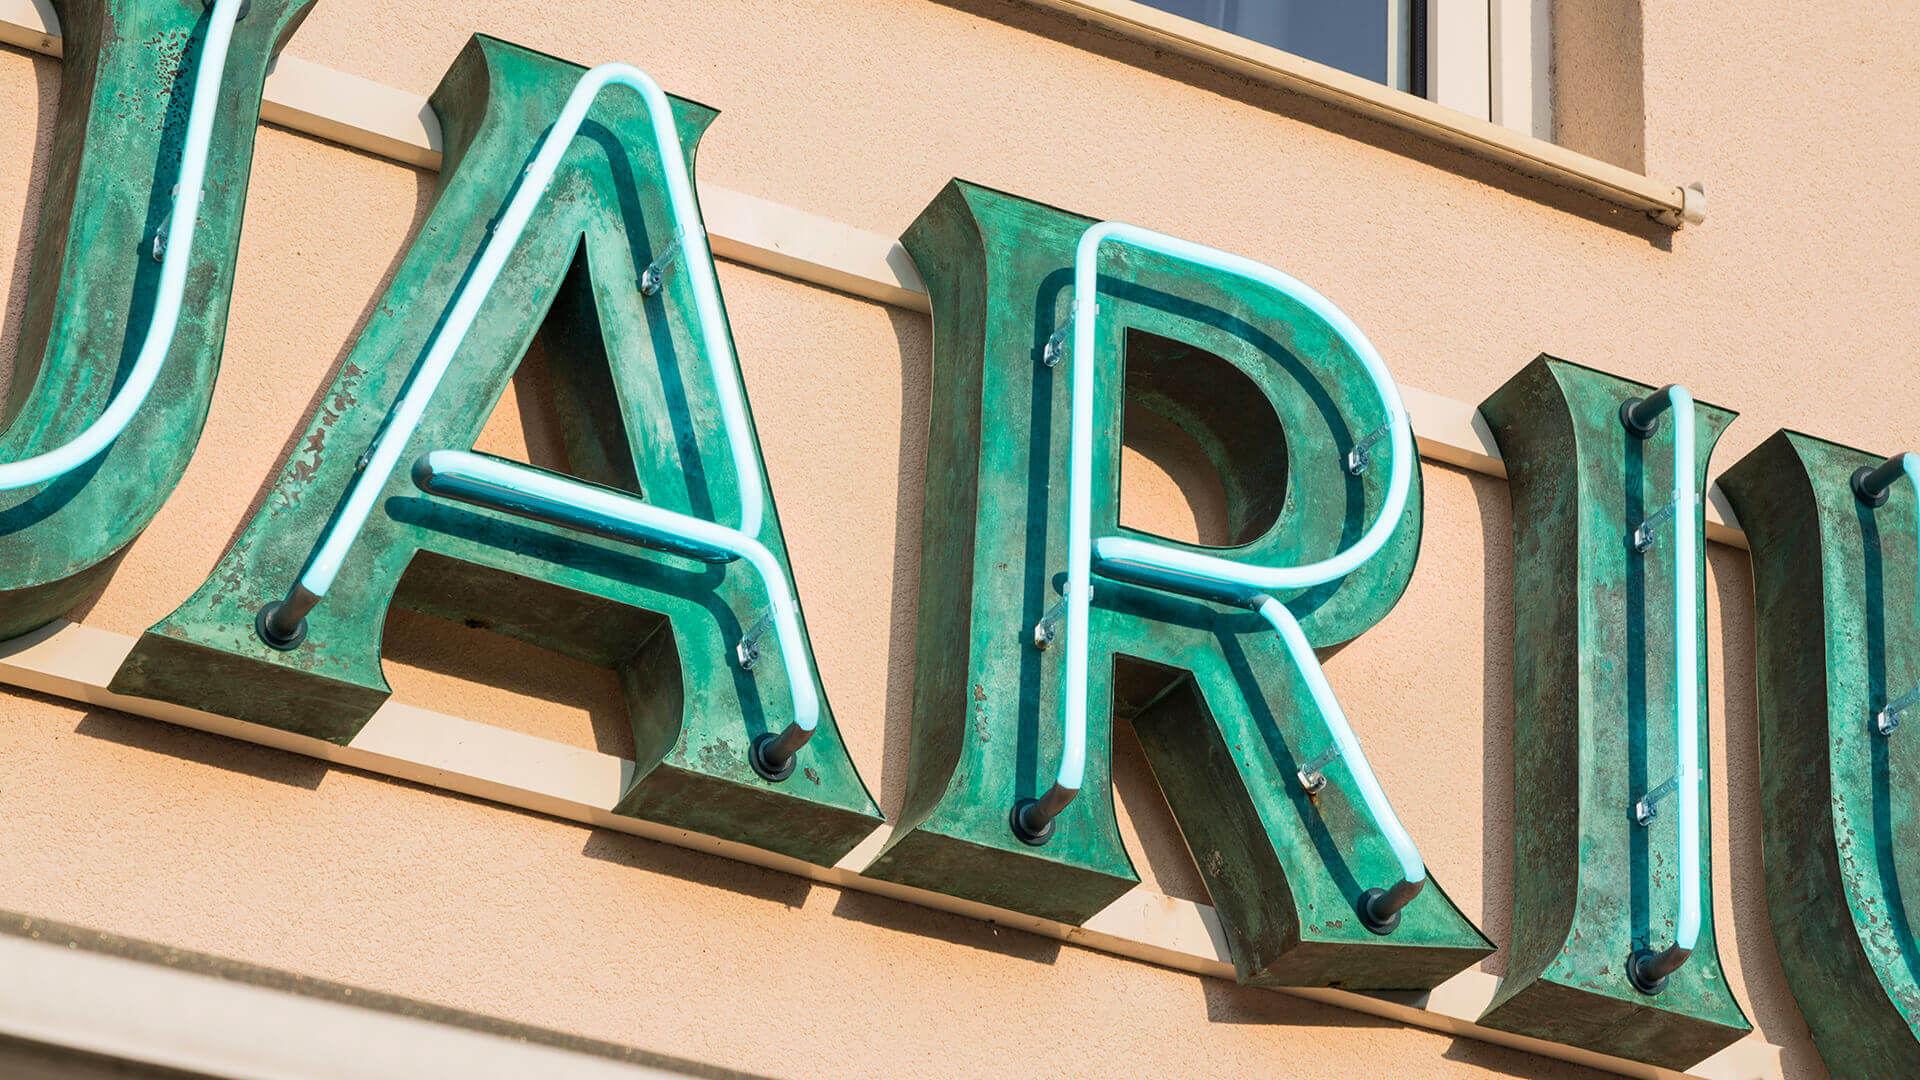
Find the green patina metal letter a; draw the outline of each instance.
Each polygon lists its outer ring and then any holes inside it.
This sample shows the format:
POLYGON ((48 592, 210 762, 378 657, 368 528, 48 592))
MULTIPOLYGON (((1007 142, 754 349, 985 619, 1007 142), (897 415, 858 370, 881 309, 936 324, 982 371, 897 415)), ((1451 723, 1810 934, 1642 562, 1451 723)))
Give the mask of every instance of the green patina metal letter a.
MULTIPOLYGON (((141 348, 153 310, 161 264, 153 259, 153 241, 169 215, 198 60, 210 12, 201 3, 176 0, 55 0, 65 51, 50 167, 30 275, 17 364, 0 424, 0 462, 20 461, 66 443, 100 416, 141 348)), ((218 369, 264 80, 269 61, 309 10, 314 0, 257 0, 232 34, 208 157, 206 180, 177 333, 149 397, 119 439, 88 463, 47 483, 0 493, 0 641, 57 619, 101 583, 168 497, 190 459, 204 423, 218 369)))
MULTIPOLYGON (((1690 1066, 1751 1030, 1720 969, 1713 933, 1707 784, 1701 783, 1701 930, 1691 956, 1654 995, 1635 989, 1625 968, 1632 952, 1673 942, 1676 930, 1678 818, 1669 801, 1646 827, 1635 823, 1634 804, 1675 770, 1673 581, 1676 553, 1670 521, 1643 555, 1630 538, 1642 521, 1658 520, 1673 491, 1671 415, 1645 440, 1629 435, 1619 412, 1624 400, 1650 395, 1652 388, 1542 355, 1481 405, 1508 465, 1514 526, 1515 666, 1515 806, 1513 935, 1507 976, 1482 1025, 1675 1069, 1690 1066)), ((1710 450, 1735 414, 1699 404, 1695 440, 1696 490, 1702 491, 1710 450)), ((1704 597, 1697 596, 1699 715, 1706 716, 1704 597)), ((1707 724, 1699 724, 1699 761, 1709 761, 1707 724)), ((1704 516, 1699 504, 1674 511, 1704 516)))
MULTIPOLYGON (((1108 768, 1108 715, 1132 722, 1219 911, 1244 983, 1410 989, 1433 986, 1490 952, 1490 945, 1431 883, 1387 936, 1368 932, 1355 912, 1362 891, 1395 882, 1401 869, 1367 813, 1344 761, 1324 762, 1325 786, 1310 794, 1298 775, 1331 745, 1302 676, 1271 626, 1244 608, 1101 579, 1093 594, 1086 780, 1042 847, 1022 842, 1008 819, 1012 806, 1045 790, 1062 749, 1062 647, 1035 648, 1035 627, 1056 603, 1067 557, 1069 368, 1042 362, 1070 307, 1075 248, 1090 220, 956 180, 922 214, 904 238, 933 295, 935 353, 910 769, 902 824, 867 874, 1065 922, 1080 924, 1138 883, 1115 822, 1108 768)), ((1271 289, 1138 249, 1111 248, 1102 258, 1094 424, 1092 519, 1096 536, 1120 535, 1118 485, 1122 409, 1128 399, 1188 431, 1218 467, 1227 495, 1232 558, 1257 566, 1298 566, 1350 546, 1381 509, 1388 469, 1350 473, 1345 458, 1384 418, 1361 364, 1325 322, 1271 289)), ((1387 546, 1343 580, 1280 596, 1317 647, 1352 639, 1384 616, 1402 594, 1417 556, 1420 526, 1417 462, 1413 495, 1387 546)))
POLYGON ((1896 483, 1878 508, 1856 497, 1849 481, 1855 469, 1880 464, 1880 458, 1793 432, 1780 430, 1721 478, 1751 545, 1756 604, 1762 831, 1769 914, 1785 975, 1829 1071, 1838 1080, 1920 1076, 1920 948, 1916 948, 1914 915, 1903 898, 1920 894, 1920 726, 1910 722, 1883 735, 1874 720, 1883 709, 1914 703, 1909 694, 1920 684, 1920 610, 1916 610, 1916 504, 1911 484, 1896 483))
MULTIPOLYGON (((482 36, 462 51, 431 100, 446 133, 445 166, 430 215, 260 513, 193 597, 143 636, 114 681, 115 688, 346 744, 388 696, 378 652, 389 603, 477 625, 615 670, 624 686, 638 754, 633 781, 614 811, 826 864, 836 860, 879 824, 879 814, 849 758, 828 710, 784 781, 761 779, 746 754, 754 735, 785 730, 795 711, 784 664, 772 648, 748 671, 734 657, 768 606, 768 592, 745 562, 700 562, 429 494, 398 467, 296 648, 277 652, 255 635, 255 611, 286 592, 330 520, 544 134, 582 74, 582 68, 482 36)), ((468 450, 536 334, 543 339, 571 469, 586 480, 641 495, 653 506, 707 520, 740 503, 741 485, 759 485, 770 507, 756 538, 791 576, 763 472, 740 477, 730 463, 718 386, 696 347, 698 319, 682 267, 666 266, 665 287, 643 293, 640 276, 675 239, 661 164, 640 96, 614 88, 595 103, 402 454, 408 464, 431 450, 468 450)), ((715 113, 676 99, 673 116, 687 154, 715 113)))

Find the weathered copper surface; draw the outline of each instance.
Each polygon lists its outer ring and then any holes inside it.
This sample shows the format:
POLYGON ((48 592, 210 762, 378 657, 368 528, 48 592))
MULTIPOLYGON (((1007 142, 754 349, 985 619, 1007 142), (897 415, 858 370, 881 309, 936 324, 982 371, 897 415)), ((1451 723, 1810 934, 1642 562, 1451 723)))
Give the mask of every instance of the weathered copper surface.
POLYGON ((1856 500, 1848 479, 1858 467, 1879 464, 1881 458, 1791 431, 1778 431, 1721 478, 1751 545, 1756 605, 1761 828, 1769 914, 1780 961, 1822 1058, 1836 1080, 1879 1080, 1920 1075, 1920 960, 1907 895, 1920 896, 1920 851, 1914 811, 1920 791, 1920 711, 1888 738, 1869 730, 1875 713, 1920 684, 1920 608, 1916 607, 1915 497, 1910 484, 1898 482, 1878 510, 1856 500))
MULTIPOLYGON (((1712 916, 1709 784, 1701 784, 1702 927, 1694 954, 1657 995, 1643 994, 1630 983, 1625 961, 1638 948, 1663 949, 1674 940, 1677 907, 1677 817, 1670 797, 1649 827, 1635 824, 1632 803, 1674 773, 1673 530, 1665 528, 1645 555, 1635 553, 1630 533, 1671 500, 1673 416, 1645 441, 1628 435, 1618 412, 1623 401, 1656 389, 1542 355, 1481 405, 1508 468, 1514 527, 1514 928, 1507 976, 1482 1025, 1677 1069, 1692 1065, 1751 1030, 1727 985, 1716 951, 1712 916)), ((1698 406, 1694 471, 1701 492, 1712 447, 1736 414, 1703 403, 1698 406)), ((1704 590, 1699 602, 1699 761, 1709 763, 1704 590)), ((1704 553, 1697 554, 1697 580, 1705 582, 1704 553)), ((1678 511, 1704 516, 1700 504, 1678 511)))
MULTIPOLYGON (((1089 219, 955 180, 922 214, 904 238, 933 295, 935 353, 909 785, 902 823, 869 874, 1064 921, 1083 922, 1138 881, 1115 826, 1109 771, 1108 711, 1133 723, 1228 932, 1241 980, 1254 984, 1431 987, 1491 950, 1437 885, 1429 885, 1388 938, 1367 932, 1353 908, 1361 890, 1398 881, 1398 864, 1363 808, 1343 763, 1328 765, 1329 786, 1310 798, 1294 774, 1331 741, 1277 635, 1248 610, 1100 580, 1095 585, 1086 783, 1043 848, 1021 843, 1008 824, 1013 802, 1045 790, 1060 752, 1062 649, 1036 650, 1032 627, 1056 601, 1066 566, 1069 366, 1045 367, 1041 351, 1069 311, 1073 250, 1089 219)), ((1351 544, 1377 513, 1386 488, 1386 455, 1364 477, 1347 474, 1344 454, 1383 420, 1362 367, 1322 322, 1261 287, 1134 250, 1103 255, 1094 488, 1094 534, 1117 534, 1122 405, 1130 399, 1184 428, 1218 465, 1227 494, 1233 557, 1255 563, 1299 565, 1351 544)), ((1385 550, 1346 579, 1284 598, 1317 646, 1357 637, 1386 614, 1403 592, 1419 548, 1418 482, 1401 525, 1385 550)))
MULTIPOLYGON (((815 861, 831 864, 879 824, 879 813, 847 755, 829 710, 785 783, 763 781, 747 763, 749 739, 792 720, 792 696, 775 649, 749 672, 734 663, 734 645, 766 608, 765 592, 744 562, 710 566, 427 495, 399 468, 297 650, 276 652, 255 637, 254 612, 292 584, 549 124, 582 72, 579 67, 482 36, 462 51, 431 100, 446 132, 446 160, 431 213, 260 512, 195 596, 144 635, 114 682, 115 688, 345 743, 389 695, 380 667, 380 638, 389 603, 492 630, 615 670, 625 690, 637 748, 636 775, 617 811, 815 861)), ((734 476, 712 378, 698 349, 690 291, 670 272, 667 287, 651 297, 639 292, 638 276, 673 235, 660 166, 640 97, 622 89, 601 95, 404 454, 406 463, 432 448, 469 449, 537 332, 542 335, 571 470, 583 478, 642 494, 655 505, 711 519, 737 505, 739 483, 766 485, 765 475, 734 476)), ((676 121, 689 154, 714 112, 676 100, 676 121)), ((758 537, 785 566, 785 549, 769 491, 768 518, 758 537)))
MULTIPOLYGON (((152 257, 152 240, 170 214, 199 55, 210 13, 200 4, 166 0, 55 0, 66 54, 15 371, 0 422, 0 461, 18 461, 66 444, 101 415, 144 345, 162 265, 152 257)), ((264 80, 269 60, 304 17, 314 0, 257 0, 233 32, 206 165, 206 181, 176 335, 148 399, 119 438, 91 462, 49 483, 0 493, 0 641, 34 629, 61 616, 103 582, 172 491, 193 452, 206 417, 219 365, 264 80)))

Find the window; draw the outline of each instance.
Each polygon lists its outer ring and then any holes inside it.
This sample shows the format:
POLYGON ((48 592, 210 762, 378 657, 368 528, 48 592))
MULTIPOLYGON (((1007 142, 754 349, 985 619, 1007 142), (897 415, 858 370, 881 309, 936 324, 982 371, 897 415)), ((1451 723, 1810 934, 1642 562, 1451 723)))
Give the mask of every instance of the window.
POLYGON ((1547 93, 1548 0, 1142 0, 1146 6, 1301 56, 1544 139, 1551 136, 1550 103, 1547 93))
POLYGON ((1395 88, 1424 95, 1424 64, 1414 65, 1414 44, 1425 28, 1415 22, 1416 6, 1424 24, 1425 4, 1410 0, 1143 0, 1149 6, 1323 63, 1395 88))

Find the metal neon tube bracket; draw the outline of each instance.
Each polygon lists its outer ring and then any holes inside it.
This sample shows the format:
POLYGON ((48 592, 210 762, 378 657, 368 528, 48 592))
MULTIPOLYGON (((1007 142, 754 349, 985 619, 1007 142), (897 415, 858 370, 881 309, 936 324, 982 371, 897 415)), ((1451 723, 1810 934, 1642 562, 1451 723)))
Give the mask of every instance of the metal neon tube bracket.
POLYGON ((777 782, 793 774, 797 754, 817 728, 820 703, 798 620, 798 606, 784 571, 769 549, 746 533, 649 504, 636 496, 490 456, 466 451, 434 450, 417 458, 411 473, 417 486, 432 494, 709 563, 744 560, 761 580, 769 601, 770 618, 793 697, 795 717, 778 735, 769 732, 756 736, 749 748, 749 763, 766 779, 777 782))
MULTIPOLYGON (((1862 466, 1851 475, 1851 486, 1858 500, 1870 508, 1876 509, 1887 503, 1892 485, 1904 475, 1915 486, 1916 495, 1920 497, 1920 455, 1909 452, 1891 456, 1878 466, 1862 466)), ((1870 728, 1876 736, 1889 737, 1900 727, 1902 713, 1920 703, 1920 687, 1916 687, 1895 700, 1888 702, 1875 712, 1870 728)), ((1916 518, 1916 543, 1920 545, 1920 518, 1916 518)))
POLYGON ((647 106, 656 146, 661 155, 677 241, 688 247, 687 278, 693 290, 704 352, 714 377, 740 493, 740 532, 757 537, 764 515, 758 458, 746 419, 735 354, 725 328, 707 240, 667 98, 655 82, 640 69, 623 63, 608 63, 588 71, 576 85, 483 248, 474 271, 455 298, 452 309, 365 457, 338 515, 320 539, 287 599, 265 606, 257 623, 264 641, 276 648, 291 649, 304 637, 304 617, 327 592, 438 387, 597 96, 610 85, 625 85, 640 93, 647 106))
POLYGON ((1071 329, 1073 366, 1071 392, 1064 724, 1060 765, 1054 783, 1040 798, 1016 801, 1009 819, 1014 833, 1027 844, 1045 844, 1053 832, 1055 820, 1076 796, 1084 778, 1091 573, 1254 608, 1276 629, 1306 680, 1325 723, 1355 779, 1364 803, 1401 864, 1403 879, 1389 889, 1369 888, 1355 901, 1365 924, 1376 933, 1390 933, 1398 923, 1399 911, 1417 895, 1426 881, 1425 863, 1386 799, 1296 620, 1268 591, 1307 588, 1347 575, 1379 551, 1398 524, 1410 490, 1414 451, 1410 424, 1398 392, 1379 355, 1353 321, 1311 287, 1258 262, 1134 226, 1111 222, 1091 226, 1077 244, 1071 329), (1098 253, 1103 243, 1124 244, 1237 276, 1268 287, 1301 304, 1331 327, 1359 357, 1386 411, 1392 469, 1380 515, 1353 546, 1319 562, 1293 567, 1260 567, 1126 537, 1092 538, 1091 502, 1098 253))
POLYGON ((197 63, 177 184, 173 193, 173 202, 153 249, 162 266, 149 326, 132 369, 103 412, 78 435, 54 449, 15 462, 0 464, 0 490, 13 490, 51 481, 95 459, 125 431, 153 388, 176 334, 202 197, 207 158, 234 24, 245 14, 249 0, 215 0, 197 63))
MULTIPOLYGON (((1676 768, 1671 782, 1677 803, 1678 881, 1679 901, 1675 940, 1668 948, 1656 952, 1649 946, 1633 951, 1626 966, 1632 985, 1643 994, 1659 994, 1669 976, 1686 964, 1696 943, 1701 925, 1700 882, 1701 876, 1698 674, 1698 597, 1697 564, 1702 555, 1696 508, 1699 502, 1695 477, 1695 412, 1693 399, 1684 387, 1672 384, 1645 398, 1628 399, 1619 410, 1622 422, 1631 436, 1646 440, 1658 430, 1661 414, 1670 410, 1674 415, 1672 520, 1675 534, 1674 555, 1675 714, 1676 768)), ((1652 792, 1636 803, 1636 820, 1644 827, 1654 819, 1652 792)), ((1640 536, 1638 531, 1633 544, 1640 552, 1640 536)))

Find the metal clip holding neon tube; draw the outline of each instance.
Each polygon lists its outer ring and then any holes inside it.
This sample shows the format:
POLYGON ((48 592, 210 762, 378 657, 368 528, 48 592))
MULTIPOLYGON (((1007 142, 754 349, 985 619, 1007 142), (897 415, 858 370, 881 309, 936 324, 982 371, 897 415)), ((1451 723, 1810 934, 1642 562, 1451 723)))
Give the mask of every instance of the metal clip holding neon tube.
MULTIPOLYGON (((1908 452, 1891 456, 1878 466, 1862 466, 1851 475, 1851 486, 1858 500, 1867 507, 1876 509, 1887 503, 1892 485, 1904 475, 1914 484, 1916 494, 1920 496, 1920 454, 1908 452)), ((1900 727, 1900 714, 1920 702, 1920 687, 1907 692, 1899 699, 1886 704, 1875 713, 1870 728, 1875 735, 1890 737, 1900 727)), ((1916 519, 1916 536, 1920 539, 1920 519, 1916 519)))
POLYGON ((1368 888, 1355 902, 1364 924, 1377 933, 1390 933, 1398 924, 1399 912, 1418 895, 1427 878, 1423 860, 1389 804, 1296 619, 1270 592, 1311 587, 1347 575, 1379 551, 1397 526, 1410 490, 1414 450, 1410 425, 1397 389, 1376 350, 1348 317, 1316 291, 1289 276, 1257 262, 1130 225, 1111 222, 1091 226, 1078 242, 1075 258, 1071 401, 1064 729, 1060 767, 1054 784, 1040 798, 1017 801, 1009 819, 1014 832, 1026 843, 1043 844, 1051 836, 1055 820, 1077 794, 1084 775, 1091 574, 1251 607, 1276 629, 1301 673, 1370 813, 1401 865, 1402 879, 1390 888, 1368 888), (1108 242, 1125 244, 1238 276, 1266 286, 1300 303, 1334 330, 1361 360, 1386 411, 1392 469, 1380 514, 1353 546, 1321 561, 1297 567, 1261 567, 1124 537, 1092 538, 1091 506, 1098 249, 1108 242))
POLYGON ((51 481, 93 460, 118 438, 141 408, 154 385, 176 334, 197 224, 210 141, 234 25, 245 13, 249 0, 215 0, 195 72, 179 175, 162 242, 155 249, 166 253, 146 334, 132 369, 103 412, 77 436, 58 447, 26 459, 0 465, 0 490, 13 490, 51 481))
POLYGON ((416 486, 432 494, 709 563, 727 563, 743 558, 761 580, 769 600, 771 622, 793 695, 795 718, 779 735, 764 733, 752 740, 749 757, 757 772, 776 783, 792 774, 797 753, 817 727, 820 705, 798 621, 797 606, 785 574, 771 552, 756 539, 721 525, 654 506, 626 492, 583 482, 495 457, 465 451, 435 450, 418 457, 411 471, 416 486))
POLYGON ((1672 384, 1645 398, 1631 398, 1620 407, 1621 421, 1631 436, 1645 440, 1657 431, 1661 414, 1671 408, 1675 421, 1673 453, 1674 560, 1675 712, 1676 765, 1673 783, 1678 808, 1677 819, 1679 909, 1674 944, 1656 953, 1650 946, 1633 951, 1626 967, 1633 986, 1649 996, 1661 992, 1668 976, 1686 964, 1696 943, 1701 923, 1699 810, 1701 779, 1698 760, 1699 719, 1697 674, 1698 602, 1697 563, 1702 556, 1696 516, 1695 447, 1695 412, 1693 399, 1684 387, 1672 384))

